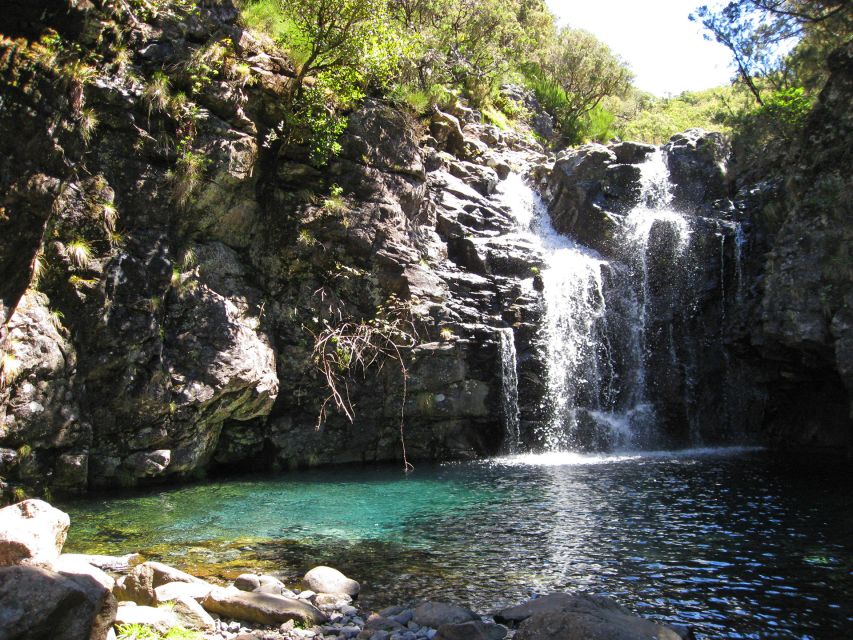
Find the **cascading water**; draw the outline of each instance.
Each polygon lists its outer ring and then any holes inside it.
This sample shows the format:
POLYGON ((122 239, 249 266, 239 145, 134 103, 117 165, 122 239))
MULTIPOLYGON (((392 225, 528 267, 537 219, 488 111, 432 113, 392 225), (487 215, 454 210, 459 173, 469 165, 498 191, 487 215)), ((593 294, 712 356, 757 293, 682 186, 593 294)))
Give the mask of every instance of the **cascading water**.
POLYGON ((609 264, 592 251, 574 243, 554 230, 543 202, 523 181, 519 174, 511 174, 501 186, 501 197, 518 222, 519 234, 541 249, 546 265, 542 272, 545 313, 541 336, 545 344, 546 398, 548 418, 539 428, 536 438, 545 449, 554 450, 577 447, 581 444, 577 434, 580 424, 594 420, 594 414, 604 414, 613 410, 616 396, 613 386, 616 378, 610 345, 603 275, 609 264))
POLYGON ((520 415, 518 401, 517 357, 514 339, 514 332, 512 328, 500 328, 498 330, 500 340, 502 395, 502 410, 505 423, 506 442, 505 447, 508 453, 517 453, 520 445, 520 415))
POLYGON ((541 248, 546 263, 542 271, 544 314, 540 336, 545 359, 547 416, 535 436, 538 445, 547 450, 629 448, 658 445, 655 428, 658 421, 649 390, 647 368, 664 356, 673 370, 680 366, 671 322, 666 326, 667 313, 680 302, 678 285, 687 273, 692 228, 689 220, 671 208, 672 195, 663 155, 658 150, 641 167, 641 203, 626 215, 617 241, 617 256, 611 261, 555 232, 544 204, 516 173, 501 184, 499 196, 517 220, 518 233, 541 248))

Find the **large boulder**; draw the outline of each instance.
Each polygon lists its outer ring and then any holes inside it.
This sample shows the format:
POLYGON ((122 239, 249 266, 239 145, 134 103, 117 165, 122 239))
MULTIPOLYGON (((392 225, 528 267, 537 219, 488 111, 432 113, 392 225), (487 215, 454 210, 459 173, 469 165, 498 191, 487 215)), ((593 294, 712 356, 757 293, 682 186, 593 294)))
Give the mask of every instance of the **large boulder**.
POLYGON ((201 602, 204 609, 211 613, 232 619, 263 624, 278 624, 292 620, 308 625, 320 624, 328 619, 319 609, 302 600, 271 594, 243 592, 235 588, 219 588, 212 591, 201 602))
POLYGON ((51 568, 60 555, 70 523, 69 515, 41 500, 31 499, 0 509, 0 566, 25 565, 51 568))
POLYGON ((64 640, 105 640, 115 620, 116 602, 108 590, 96 580, 86 575, 63 575, 33 566, 0 567, 0 640, 52 640, 60 637, 64 640))
POLYGON ((318 566, 308 571, 303 578, 303 583, 305 587, 318 593, 342 593, 353 597, 357 596, 360 590, 360 586, 358 582, 347 577, 342 573, 336 569, 324 566, 318 566))
POLYGON ((115 579, 104 571, 97 567, 90 564, 80 557, 73 554, 62 554, 53 565, 53 569, 57 572, 68 577, 80 576, 92 579, 108 591, 112 592, 115 585, 115 579))
POLYGON ((583 594, 552 594, 499 612, 494 619, 512 623, 521 623, 515 636, 518 640, 683 640, 675 630, 635 615, 608 597, 583 594))
POLYGON ((616 154, 605 146, 598 144, 589 144, 560 154, 549 177, 547 189, 550 215, 555 229, 602 253, 609 253, 612 249, 612 243, 619 227, 618 220, 613 214, 626 212, 640 201, 640 171, 638 166, 618 163, 616 154))

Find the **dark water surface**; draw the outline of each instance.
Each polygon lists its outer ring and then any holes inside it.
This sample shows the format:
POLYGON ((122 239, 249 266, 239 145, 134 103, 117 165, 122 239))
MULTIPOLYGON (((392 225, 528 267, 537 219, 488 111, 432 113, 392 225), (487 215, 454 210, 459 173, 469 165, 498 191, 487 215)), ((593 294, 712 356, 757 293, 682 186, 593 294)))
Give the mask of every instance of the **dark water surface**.
POLYGON ((552 454, 420 467, 406 478, 397 468, 327 469, 267 478, 212 482, 181 488, 87 499, 63 504, 73 520, 66 551, 117 553, 136 551, 206 576, 232 578, 246 569, 268 570, 291 582, 316 563, 334 565, 363 584, 362 604, 372 608, 430 598, 454 600, 485 613, 523 600, 533 593, 573 589, 610 595, 638 613, 662 620, 691 624, 704 636, 715 638, 853 638, 853 482, 848 468, 783 464, 764 453, 745 450, 698 451, 612 456, 552 454))

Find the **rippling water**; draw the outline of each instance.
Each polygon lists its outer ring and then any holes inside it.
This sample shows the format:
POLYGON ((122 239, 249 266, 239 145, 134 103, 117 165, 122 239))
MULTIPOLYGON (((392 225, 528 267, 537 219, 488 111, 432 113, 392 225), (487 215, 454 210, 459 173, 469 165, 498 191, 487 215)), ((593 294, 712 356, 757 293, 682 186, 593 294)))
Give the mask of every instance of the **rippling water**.
POLYGON ((204 575, 232 577, 249 567, 272 571, 291 581, 315 564, 332 564, 363 583, 362 600, 370 607, 438 597, 462 602, 482 612, 521 601, 532 594, 571 589, 608 594, 639 613, 665 621, 687 622, 708 638, 853 638, 853 507, 849 469, 796 469, 753 450, 695 450, 686 452, 588 456, 573 454, 522 455, 476 463, 422 465, 406 478, 396 469, 355 468, 314 471, 265 479, 219 482, 118 497, 94 498, 63 505, 73 517, 67 550, 120 553, 137 550, 204 575))

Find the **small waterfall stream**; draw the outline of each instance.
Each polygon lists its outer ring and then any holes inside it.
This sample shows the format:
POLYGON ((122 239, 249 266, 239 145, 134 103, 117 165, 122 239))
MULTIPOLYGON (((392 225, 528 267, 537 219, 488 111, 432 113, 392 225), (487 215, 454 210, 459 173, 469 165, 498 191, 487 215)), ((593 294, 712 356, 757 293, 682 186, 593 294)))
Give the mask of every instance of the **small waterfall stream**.
MULTIPOLYGON (((690 219, 671 208, 672 192, 662 151, 657 151, 641 165, 641 203, 626 215, 616 241, 616 257, 608 259, 554 231, 544 201, 516 174, 512 174, 500 185, 498 197, 517 220, 517 233, 541 249, 546 261, 542 270, 544 317, 540 331, 546 374, 545 419, 534 436, 538 446, 548 450, 579 450, 648 447, 660 444, 655 430, 659 419, 649 388, 664 381, 649 382, 648 370, 654 360, 659 369, 662 357, 671 370, 690 368, 680 362, 671 317, 667 323, 666 312, 683 303, 681 289, 685 280, 690 278, 689 257, 693 229, 690 219)), ((517 396, 506 389, 508 375, 504 374, 506 401, 517 403, 517 396)))
POLYGON ((499 328, 501 363, 502 397, 502 412, 504 417, 506 438, 505 448, 508 453, 518 453, 520 445, 520 414, 518 400, 517 356, 514 338, 514 332, 512 328, 499 328))

